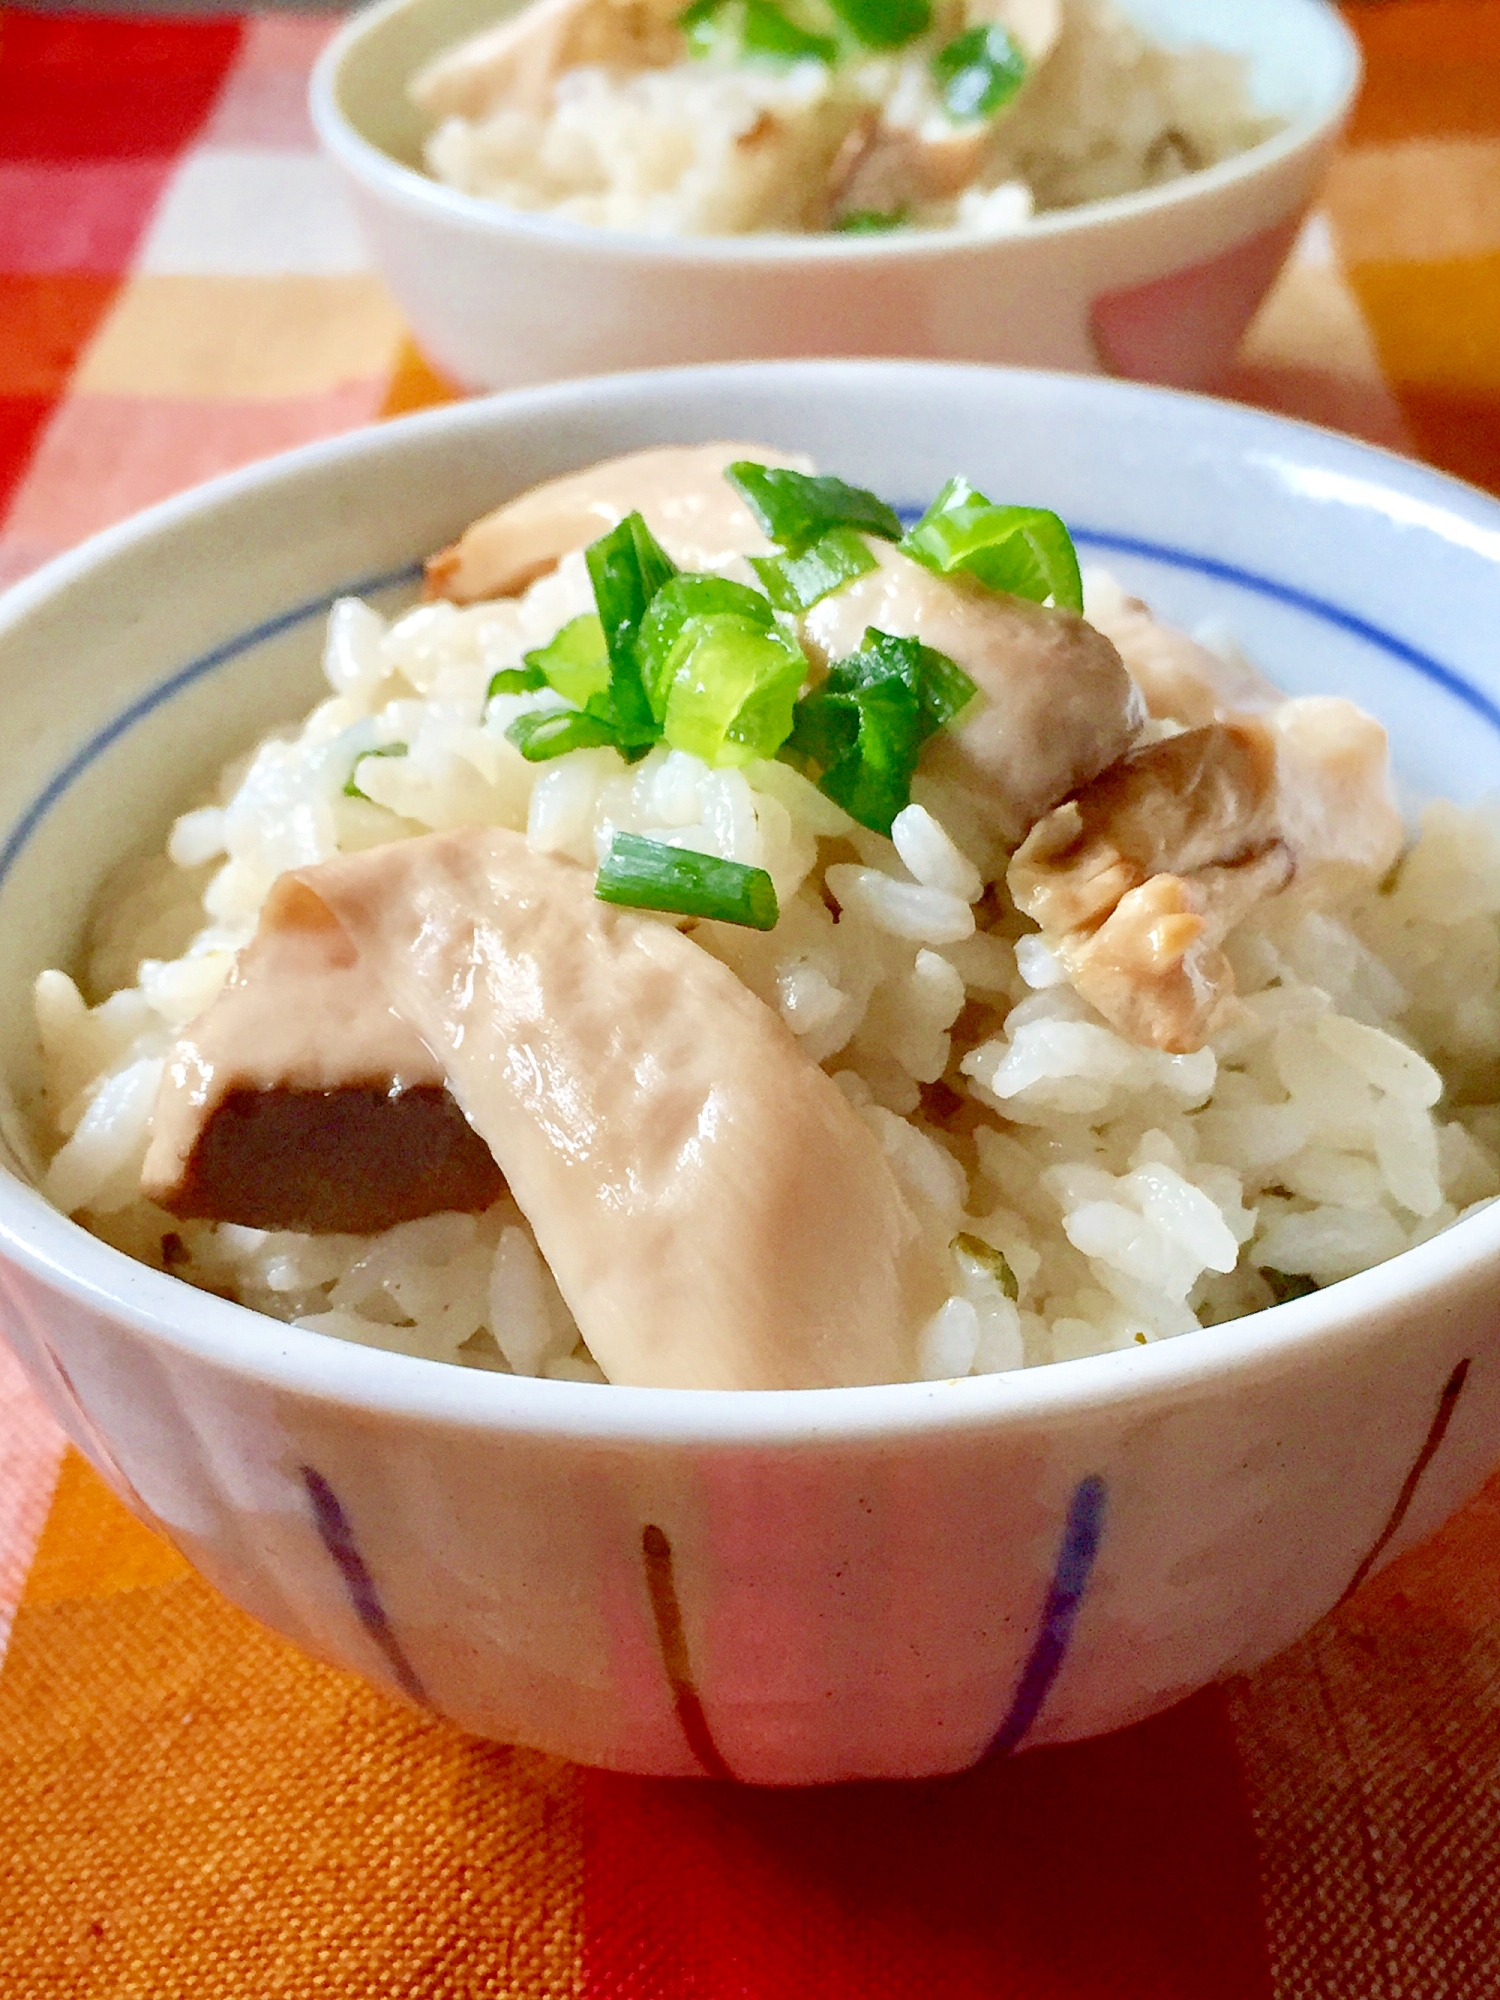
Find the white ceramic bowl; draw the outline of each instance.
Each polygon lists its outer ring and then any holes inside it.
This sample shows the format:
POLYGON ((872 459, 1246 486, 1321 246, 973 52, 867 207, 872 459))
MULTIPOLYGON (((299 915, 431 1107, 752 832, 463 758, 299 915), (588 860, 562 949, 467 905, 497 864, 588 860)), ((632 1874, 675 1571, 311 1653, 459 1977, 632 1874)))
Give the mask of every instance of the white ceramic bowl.
POLYGON ((309 1648, 484 1733, 628 1770, 798 1781, 952 1771, 996 1748, 1074 1738, 1126 1723, 1290 1643, 1372 1564, 1438 1524, 1500 1460, 1500 1204, 1370 1273, 1234 1325, 1093 1359, 954 1383, 793 1393, 657 1391, 506 1378, 347 1345, 276 1323, 129 1261, 51 1209, 27 1183, 23 1108, 38 1083, 27 992, 37 968, 68 961, 102 876, 123 853, 160 842, 176 809, 225 757, 314 698, 320 614, 337 593, 409 590, 415 561, 504 495, 606 452, 728 433, 794 446, 900 502, 920 502, 959 468, 990 492, 1061 509, 1083 544, 1179 619, 1220 613, 1289 687, 1351 693, 1387 719, 1410 787, 1468 799, 1500 784, 1500 505, 1414 465, 1243 409, 1097 380, 885 362, 702 369, 566 386, 442 410, 250 467, 110 532, 18 588, 0 605, 0 680, 9 744, 0 786, 0 1064, 13 1173, 0 1174, 0 1314, 50 1406, 115 1489, 238 1603, 309 1648))
POLYGON ((515 8, 519 0, 386 0, 350 21, 322 56, 312 79, 312 113, 321 141, 346 178, 377 261, 425 350, 462 385, 497 389, 583 374, 678 363, 806 355, 900 355, 1109 371, 1188 387, 1208 384, 1226 362, 1286 254, 1352 99, 1360 68, 1353 38, 1324 0, 1124 0, 1126 11, 1166 41, 1203 41, 1247 56, 1256 101, 1290 121, 1282 133, 1233 160, 1165 187, 1044 216, 1015 236, 979 238, 947 234, 650 238, 518 214, 439 185, 418 169, 424 124, 405 98, 406 81, 429 55, 515 8))

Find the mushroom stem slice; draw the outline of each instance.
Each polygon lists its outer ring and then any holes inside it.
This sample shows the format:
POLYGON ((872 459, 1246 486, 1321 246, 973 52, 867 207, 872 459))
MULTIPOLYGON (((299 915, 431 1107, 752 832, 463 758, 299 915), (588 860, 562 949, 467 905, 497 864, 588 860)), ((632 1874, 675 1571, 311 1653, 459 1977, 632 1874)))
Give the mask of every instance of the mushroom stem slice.
POLYGON ((927 1243, 874 1134, 771 1010, 719 961, 667 924, 597 901, 590 871, 531 850, 522 835, 491 827, 420 837, 323 864, 298 878, 328 906, 404 1021, 441 1057, 454 1096, 490 1148, 597 1362, 613 1382, 683 1387, 797 1388, 908 1380, 915 1371, 915 1334, 947 1293, 938 1253, 927 1243))
POLYGON ((661 447, 629 454, 541 483, 472 524, 457 541, 430 558, 426 566, 427 594, 462 604, 515 595, 555 567, 565 554, 588 545, 637 510, 674 561, 687 568, 716 568, 734 555, 767 554, 772 547, 744 501, 723 476, 726 466, 740 459, 810 471, 808 459, 761 443, 717 442, 703 445, 661 447))

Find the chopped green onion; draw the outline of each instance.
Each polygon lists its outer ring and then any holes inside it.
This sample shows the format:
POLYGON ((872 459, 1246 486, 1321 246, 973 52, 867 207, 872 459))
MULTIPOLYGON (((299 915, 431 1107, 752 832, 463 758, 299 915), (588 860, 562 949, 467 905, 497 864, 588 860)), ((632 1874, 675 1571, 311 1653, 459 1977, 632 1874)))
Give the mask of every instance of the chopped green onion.
POLYGON ((828 0, 832 11, 855 38, 867 47, 883 49, 899 47, 925 32, 931 23, 931 8, 927 0, 828 0))
POLYGON ((506 736, 529 762, 547 761, 576 749, 604 747, 622 748, 618 733, 608 721, 578 709, 533 710, 516 717, 506 730, 506 736))
POLYGON ((837 59, 838 47, 834 39, 808 32, 799 26, 771 0, 743 0, 741 31, 741 51, 746 58, 782 63, 813 60, 830 65, 837 59))
POLYGON ((1006 28, 999 21, 968 30, 943 46, 932 58, 930 68, 949 118, 960 123, 984 121, 994 117, 1017 93, 1030 70, 1026 56, 1006 28))
POLYGON ((725 0, 694 0, 691 4, 678 15, 677 24, 687 40, 691 54, 700 56, 708 54, 721 40, 721 30, 718 19, 725 0))
POLYGON ((923 725, 924 741, 955 718, 978 694, 977 684, 958 664, 936 649, 922 646, 919 666, 917 690, 923 725))
POLYGON ((410 754, 407 744, 396 742, 359 753, 355 758, 349 777, 342 789, 344 796, 362 799, 375 804, 358 785, 356 777, 360 764, 368 757, 386 758, 410 754))
POLYGON ((895 542, 901 535, 901 524, 895 512, 874 494, 833 477, 808 475, 785 467, 768 467, 749 460, 728 465, 725 476, 743 497, 769 537, 783 548, 800 554, 832 528, 849 527, 895 542))
POLYGON ((860 708, 854 696, 830 690, 826 681, 803 697, 795 705, 793 727, 779 753, 780 759, 821 785, 821 774, 854 753, 860 734, 860 708))
POLYGON ((598 873, 595 893, 599 899, 619 905, 712 919, 761 930, 774 929, 780 915, 774 885, 767 871, 627 833, 617 833, 598 873))
POLYGON ((779 63, 815 60, 830 65, 838 58, 838 44, 833 38, 808 31, 793 20, 774 0, 696 0, 676 18, 692 54, 706 56, 728 42, 745 59, 779 63))
POLYGON ((888 836, 895 818, 910 801, 910 791, 921 743, 916 702, 901 680, 893 678, 873 682, 854 693, 851 704, 857 717, 856 746, 823 772, 818 781, 820 789, 864 826, 888 836))
POLYGON ((834 665, 822 686, 834 691, 852 690, 885 678, 900 678, 916 699, 922 742, 953 718, 978 694, 977 684, 951 658, 913 638, 898 638, 867 626, 859 653, 834 665))
POLYGON ((852 235, 862 235, 886 233, 904 226, 908 218, 906 208, 892 210, 860 209, 851 211, 836 220, 831 227, 837 232, 852 235))
POLYGON ((832 668, 822 683, 797 703, 792 731, 781 756, 813 777, 822 791, 869 829, 888 835, 895 816, 909 804, 911 783, 922 744, 977 694, 975 685, 952 660, 912 638, 897 638, 869 627, 860 651, 832 668))
POLYGON ((901 541, 902 551, 942 575, 961 569, 994 589, 1039 602, 1048 602, 1081 613, 1083 605, 1081 580, 1076 551, 1060 517, 1044 509, 995 505, 960 477, 949 481, 923 516, 901 541))
POLYGON ((952 1248, 976 1263, 998 1281, 1006 1297, 1014 1302, 1019 1296, 1019 1284, 1004 1254, 974 1234, 964 1232, 954 1237, 952 1248))
POLYGON ((623 748, 643 751, 655 741, 658 733, 634 650, 641 624, 656 593, 678 571, 656 541, 642 516, 636 511, 586 549, 586 559, 610 665, 607 693, 590 698, 589 711, 613 723, 623 748))
POLYGON ((807 673, 807 662, 795 642, 777 628, 766 629, 748 618, 727 613, 693 619, 684 627, 672 657, 672 673, 663 720, 663 737, 672 747, 696 755, 711 766, 739 765, 774 755, 791 730, 794 707, 807 673))
MULTIPOLYGON (((513 695, 534 691, 547 684, 547 676, 540 666, 528 664, 521 668, 500 670, 492 676, 486 692, 486 701, 500 695, 513 695)), ((527 656, 528 662, 535 656, 527 656)))
POLYGON ((538 673, 541 680, 531 685, 547 684, 579 708, 608 689, 611 677, 611 665, 600 620, 594 614, 583 614, 564 625, 547 645, 523 655, 524 669, 538 673))
POLYGON ((681 651, 684 631, 691 623, 724 613, 746 619, 759 630, 769 630, 773 623, 772 607, 767 599, 747 585, 712 575, 690 574, 672 577, 658 590, 641 624, 636 643, 636 658, 653 715, 659 722, 665 717, 667 700, 681 651))
POLYGON ((833 528, 799 554, 749 558, 773 605, 783 611, 800 614, 843 585, 875 567, 875 561, 858 532, 850 527, 833 528))

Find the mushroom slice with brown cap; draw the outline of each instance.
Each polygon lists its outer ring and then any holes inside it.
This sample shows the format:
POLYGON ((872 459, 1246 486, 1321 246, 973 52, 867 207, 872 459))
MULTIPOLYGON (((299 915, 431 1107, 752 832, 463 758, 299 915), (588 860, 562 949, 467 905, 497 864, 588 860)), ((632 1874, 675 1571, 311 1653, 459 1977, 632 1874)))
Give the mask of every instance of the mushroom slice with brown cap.
POLYGON ((822 666, 858 652, 867 626, 898 637, 912 637, 952 658, 977 683, 981 696, 926 744, 921 769, 963 785, 991 831, 1007 846, 1015 846, 1044 812, 1125 755, 1145 718, 1140 696, 1111 643, 1078 616, 996 591, 964 575, 936 575, 888 543, 870 542, 876 567, 817 604, 802 621, 803 648, 822 666))
POLYGON ((724 477, 725 467, 741 459, 810 471, 808 459, 761 444, 717 442, 711 444, 654 448, 614 458, 536 486, 471 525, 457 542, 430 558, 426 571, 429 594, 463 604, 519 593, 571 551, 585 547, 637 510, 673 560, 685 568, 713 568, 732 555, 769 554, 771 545, 746 504, 724 477))
POLYGON ((253 940, 240 954, 225 990, 180 1039, 166 1064, 142 1175, 142 1193, 179 1217, 233 1222, 265 1229, 368 1235, 429 1213, 484 1210, 505 1190, 492 1155, 447 1091, 441 1066, 409 1026, 392 1013, 371 971, 322 903, 289 875, 272 887, 253 940))
POLYGON ((623 69, 665 66, 684 53, 675 0, 533 0, 497 24, 437 55, 418 71, 407 87, 411 103, 433 118, 461 117, 477 121, 502 108, 542 115, 549 109, 553 83, 565 71, 588 63, 623 69))
POLYGON ((1299 880, 1379 878, 1401 850, 1402 826, 1390 792, 1385 735, 1379 724, 1345 700, 1322 697, 1286 701, 1262 716, 1239 716, 1176 734, 1132 754, 1038 822, 1011 862, 1007 883, 1019 908, 1039 924, 1076 990, 1127 1038, 1179 1054, 1201 1047, 1223 1017, 1234 991, 1233 972, 1221 947, 1229 930, 1260 901, 1299 880))
POLYGON ((297 880, 326 906, 403 1020, 440 1059, 455 1097, 488 1144, 593 1354, 612 1382, 686 1387, 795 1388, 908 1380, 915 1371, 915 1336, 948 1289, 875 1136, 773 1012, 718 961, 666 923, 599 902, 588 870, 532 851, 521 835, 493 828, 417 837, 303 870, 297 880))

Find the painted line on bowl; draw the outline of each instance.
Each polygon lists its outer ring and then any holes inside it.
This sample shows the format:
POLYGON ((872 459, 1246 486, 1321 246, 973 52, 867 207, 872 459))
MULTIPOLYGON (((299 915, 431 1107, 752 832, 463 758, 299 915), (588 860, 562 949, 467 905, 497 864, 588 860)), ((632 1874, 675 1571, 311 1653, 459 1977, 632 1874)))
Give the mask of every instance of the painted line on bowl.
POLYGON ((1472 1365, 1472 1359, 1465 1357, 1454 1366, 1442 1390, 1424 1441, 1405 1479, 1384 1527, 1354 1573, 1334 1608, 1349 1600, 1366 1580, 1382 1553, 1400 1529, 1412 1502, 1421 1479, 1442 1445, 1472 1365))
POLYGON ((386 1659, 403 1693, 417 1705, 431 1706, 421 1680, 407 1658, 384 1609, 371 1574, 357 1546, 348 1518, 330 1483, 315 1469, 305 1464, 299 1468, 312 1507, 314 1522, 320 1539, 342 1577, 358 1621, 386 1659))
POLYGON ((11 829, 0 851, 0 887, 6 879, 35 828, 79 776, 127 732, 184 689, 248 651, 316 617, 325 616, 340 597, 373 594, 421 578, 423 564, 413 563, 396 570, 359 579, 275 616, 200 655, 142 694, 82 745, 52 777, 11 829))
POLYGON ((1121 554, 1135 555, 1229 583, 1319 619, 1389 654, 1456 697, 1500 732, 1500 706, 1457 673, 1418 648, 1325 598, 1218 559, 1148 540, 1085 527, 1069 527, 1075 542, 1121 554))
POLYGON ((677 1715, 687 1744, 707 1775, 716 1779, 733 1781, 735 1775, 725 1761, 715 1742, 694 1678, 676 1589, 671 1545, 664 1531, 656 1524, 647 1524, 642 1531, 642 1554, 660 1654, 677 1715))
POLYGON ((1063 1666, 1078 1614, 1103 1537, 1107 1484, 1101 1476, 1090 1474, 1081 1479, 1071 1498, 1055 1567, 1046 1598, 1040 1627, 1028 1656, 1008 1712, 991 1741, 976 1762, 976 1766, 1014 1753, 1032 1727, 1063 1666))
POLYGON ((69 1371, 50 1339, 41 1333, 32 1352, 39 1365, 52 1376, 51 1391, 69 1414, 61 1420, 68 1438, 137 1517, 169 1543, 173 1540, 166 1526, 143 1498, 124 1470, 87 1409, 69 1371))

